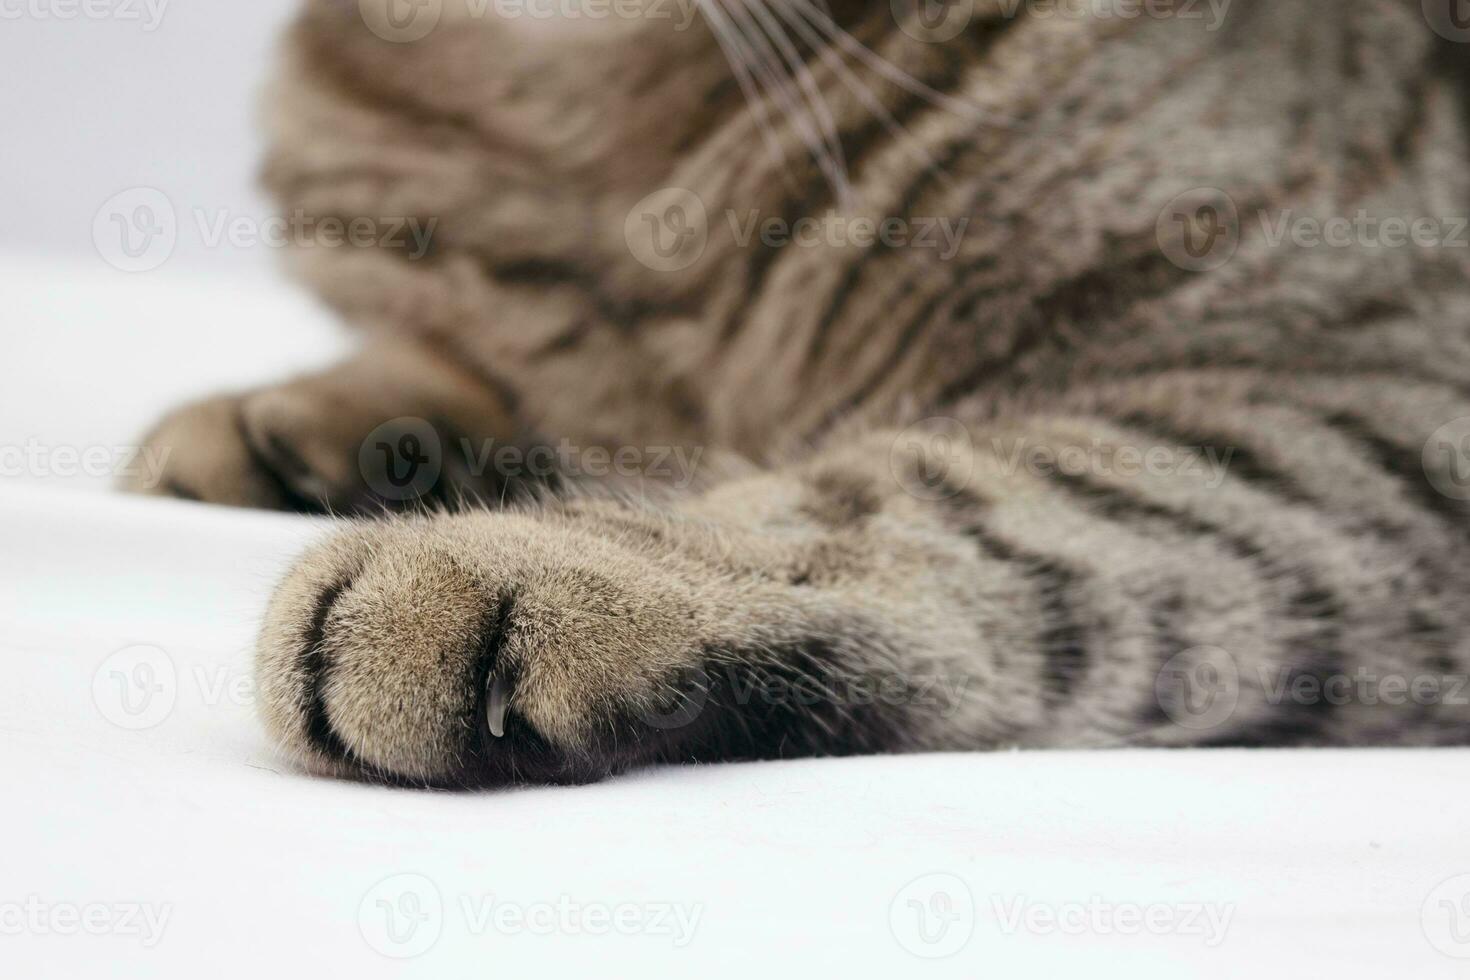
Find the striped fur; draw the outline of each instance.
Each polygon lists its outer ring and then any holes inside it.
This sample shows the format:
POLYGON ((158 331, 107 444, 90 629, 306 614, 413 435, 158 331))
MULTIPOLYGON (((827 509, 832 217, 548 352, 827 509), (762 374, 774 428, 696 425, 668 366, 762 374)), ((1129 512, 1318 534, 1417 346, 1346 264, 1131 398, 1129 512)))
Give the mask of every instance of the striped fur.
POLYGON ((422 417, 454 440, 707 451, 697 482, 640 496, 555 473, 546 489, 446 467, 436 498, 508 504, 356 523, 303 560, 278 591, 260 644, 266 722, 284 745, 324 768, 437 784, 591 778, 644 762, 1014 746, 1452 744, 1470 736, 1470 521, 1433 434, 1470 414, 1470 248, 1275 241, 1282 220, 1427 216, 1449 233, 1470 211, 1464 54, 1426 25, 1418 0, 1233 0, 1217 28, 1183 17, 1046 16, 1004 0, 977 0, 966 30, 937 44, 883 3, 708 0, 690 30, 653 16, 576 29, 472 17, 463 0, 445 3, 440 26, 412 44, 384 41, 345 0, 311 0, 288 41, 276 90, 266 180, 285 210, 319 217, 434 220, 432 247, 417 259, 393 248, 298 248, 297 271, 367 335, 362 352, 342 368, 177 412, 151 438, 175 447, 166 492, 219 502, 363 511, 379 504, 357 459, 365 434, 393 418, 422 417), (741 236, 751 220, 808 218, 846 229, 860 218, 963 228, 951 253, 912 244, 783 246, 741 236), (652 268, 634 240, 640 202, 670 187, 701 204, 703 252, 679 269, 652 268), (1202 187, 1229 196, 1239 240, 1227 262, 1190 268, 1170 203, 1202 187), (485 727, 508 696, 503 735, 485 727))

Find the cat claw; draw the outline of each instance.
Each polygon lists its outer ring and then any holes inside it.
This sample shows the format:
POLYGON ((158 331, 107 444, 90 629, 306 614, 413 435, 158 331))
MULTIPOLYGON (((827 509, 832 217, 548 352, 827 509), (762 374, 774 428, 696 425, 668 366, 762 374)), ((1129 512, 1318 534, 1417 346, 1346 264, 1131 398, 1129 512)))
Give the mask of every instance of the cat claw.
POLYGON ((487 720, 490 733, 496 738, 503 738, 505 730, 505 721, 509 704, 510 686, 507 680, 497 674, 492 680, 487 703, 487 720))

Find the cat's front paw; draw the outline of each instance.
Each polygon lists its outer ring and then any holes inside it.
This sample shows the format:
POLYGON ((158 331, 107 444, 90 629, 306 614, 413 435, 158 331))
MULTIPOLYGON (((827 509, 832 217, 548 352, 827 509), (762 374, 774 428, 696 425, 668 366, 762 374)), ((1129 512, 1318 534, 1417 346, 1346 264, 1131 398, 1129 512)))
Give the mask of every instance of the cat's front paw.
POLYGON ((476 513, 450 517, 412 518, 354 526, 307 555, 281 585, 268 612, 257 655, 263 717, 274 738, 312 768, 434 785, 475 785, 516 781, 586 781, 637 763, 665 757, 698 730, 698 711, 679 717, 710 637, 718 636, 720 602, 708 594, 709 570, 694 562, 617 545, 572 523, 507 513, 476 513))
POLYGON ((143 442, 144 458, 161 460, 161 471, 125 480, 123 490, 218 504, 307 513, 373 514, 422 502, 451 506, 462 496, 473 495, 495 500, 506 494, 488 470, 477 480, 455 464, 458 457, 449 450, 458 431, 445 421, 411 416, 387 417, 368 400, 357 402, 335 398, 307 383, 290 383, 240 395, 219 396, 185 406, 167 415, 143 442))
POLYGON ((125 481, 125 490, 222 504, 317 513, 377 513, 425 502, 452 507, 467 499, 496 502, 535 492, 534 483, 554 482, 555 474, 500 468, 489 449, 527 441, 524 435, 515 433, 500 396, 413 345, 382 340, 331 369, 240 394, 219 396, 184 406, 169 414, 147 437, 142 450, 146 459, 162 461, 162 470, 125 481))
POLYGON ((185 406, 166 416, 140 446, 140 458, 157 463, 150 467, 132 467, 120 487, 125 491, 208 503, 313 514, 373 515, 423 505, 454 509, 468 500, 493 505, 535 495, 537 486, 554 484, 556 474, 502 473, 484 465, 474 470, 475 456, 459 449, 465 437, 449 422, 406 415, 385 420, 358 411, 347 413, 281 388, 240 396, 222 396, 185 406))
POLYGON ((325 510, 324 482, 310 474, 310 469, 285 439, 263 424, 250 409, 252 396, 222 395, 186 405, 169 413, 144 439, 139 449, 142 457, 161 461, 156 471, 137 468, 122 483, 121 488, 129 492, 219 504, 266 509, 317 512, 325 510))

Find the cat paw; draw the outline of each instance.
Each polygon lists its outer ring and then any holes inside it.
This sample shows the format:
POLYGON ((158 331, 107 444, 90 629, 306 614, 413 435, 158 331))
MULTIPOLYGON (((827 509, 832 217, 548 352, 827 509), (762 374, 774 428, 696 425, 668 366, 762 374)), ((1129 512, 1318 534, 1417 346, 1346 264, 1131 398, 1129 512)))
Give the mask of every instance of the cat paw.
POLYGON ((464 448, 473 434, 483 442, 510 431, 509 419, 496 396, 411 346, 382 343, 330 370, 239 395, 217 396, 171 412, 147 437, 139 455, 162 464, 125 480, 125 490, 212 503, 312 513, 374 514, 423 502, 453 506, 466 497, 495 501, 530 489, 525 474, 501 474, 464 448))
POLYGON ((615 543, 574 523, 511 513, 473 513, 451 516, 402 518, 356 525, 309 553, 282 583, 272 601, 258 646, 257 671, 263 720, 277 742, 313 770, 426 785, 462 786, 522 782, 582 782, 640 763, 666 758, 698 728, 703 701, 685 718, 680 712, 702 696, 689 688, 711 638, 720 636, 718 604, 708 593, 709 569, 698 562, 615 543))
POLYGON ((241 395, 219 396, 185 406, 166 416, 143 442, 144 457, 161 461, 161 470, 126 480, 123 490, 217 504, 308 513, 371 513, 415 501, 437 499, 452 476, 446 475, 441 460, 443 439, 429 422, 415 417, 382 421, 347 411, 303 385, 284 385, 241 395))
POLYGON ((193 403, 171 412, 144 438, 139 455, 159 461, 160 466, 147 472, 135 467, 120 487, 129 492, 225 505, 317 513, 326 510, 328 481, 315 474, 293 444, 260 416, 261 401, 255 396, 224 395, 193 403))

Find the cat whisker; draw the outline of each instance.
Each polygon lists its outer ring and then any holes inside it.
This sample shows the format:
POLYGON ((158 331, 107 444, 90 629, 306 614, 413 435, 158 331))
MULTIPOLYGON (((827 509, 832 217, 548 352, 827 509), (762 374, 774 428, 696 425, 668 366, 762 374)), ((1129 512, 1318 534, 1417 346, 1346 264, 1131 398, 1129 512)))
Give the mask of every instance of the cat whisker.
POLYGON ((851 190, 843 148, 836 123, 808 64, 799 54, 781 25, 759 0, 727 0, 728 7, 745 20, 747 36, 763 45, 770 57, 772 41, 784 58, 787 67, 807 96, 813 115, 823 131, 829 156, 819 160, 832 183, 840 205, 846 208, 850 206, 851 190))
POLYGON ((1010 128, 1014 123, 996 118, 981 107, 938 91, 895 66, 863 44, 836 23, 827 13, 815 6, 812 0, 783 0, 801 11, 814 27, 847 53, 889 81, 937 106, 959 115, 1001 128, 1010 128))
POLYGON ((741 53, 736 47, 731 37, 733 26, 717 6, 717 0, 695 0, 704 13, 713 36, 720 47, 753 114, 757 125, 775 161, 784 168, 785 154, 774 128, 771 124, 765 98, 761 94, 741 53))
MULTIPOLYGON (((795 83, 762 35, 753 41, 734 19, 733 6, 720 0, 702 0, 701 7, 714 25, 717 21, 725 31, 730 45, 725 52, 736 72, 754 72, 768 96, 775 101, 824 174, 839 189, 846 185, 845 171, 834 163, 830 149, 817 131, 820 124, 814 122, 811 111, 804 106, 795 91, 795 83), (769 56, 769 60, 754 48, 758 41, 769 56)), ((767 135, 779 144, 779 137, 772 131, 767 135)), ((782 163, 786 159, 783 152, 778 158, 782 163)))
MULTIPOLYGON (((905 151, 910 153, 914 159, 947 183, 950 179, 939 167, 934 158, 892 114, 877 96, 846 64, 831 42, 824 39, 814 31, 809 23, 790 11, 783 3, 778 2, 772 6, 776 13, 789 24, 847 86, 870 113, 874 115, 905 151)), ((762 5, 765 0, 749 0, 753 4, 762 5)))

